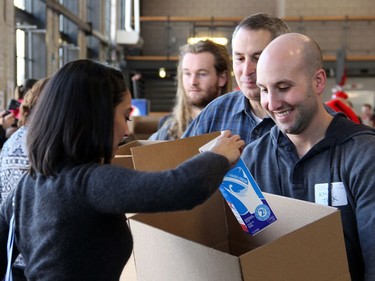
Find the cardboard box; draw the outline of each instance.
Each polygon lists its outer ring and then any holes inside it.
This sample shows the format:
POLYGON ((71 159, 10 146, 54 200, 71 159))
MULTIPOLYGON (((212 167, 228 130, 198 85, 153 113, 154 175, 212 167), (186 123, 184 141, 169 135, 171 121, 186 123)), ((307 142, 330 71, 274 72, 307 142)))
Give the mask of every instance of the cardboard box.
MULTIPOLYGON (((155 171, 173 168, 185 160, 199 153, 199 147, 200 147, 216 137, 221 133, 219 132, 218 132, 192 137, 182 139, 174 141, 160 141, 140 140, 136 140, 120 146, 114 159, 112 159, 112 164, 132 169, 134 169, 134 161, 138 169, 149 171, 155 171)), ((141 280, 136 277, 135 263, 133 255, 126 265, 120 278, 120 280, 127 281, 141 280)), ((127 214, 127 218, 135 214, 127 214)))
POLYGON ((286 281, 337 281, 350 280, 340 216, 340 212, 335 208, 323 206, 312 203, 264 193, 267 200, 279 219, 254 237, 243 231, 219 192, 217 192, 205 203, 190 211, 150 214, 138 214, 130 218, 129 222, 134 239, 134 254, 137 276, 138 280, 147 281, 203 281, 229 281, 273 281, 277 280, 286 281))
MULTIPOLYGON (((189 211, 172 212, 152 214, 137 214, 128 219, 134 240, 134 261, 136 268, 137 280, 148 281, 174 281, 178 280, 199 281, 259 281, 284 280, 293 281, 341 281, 350 280, 339 209, 265 193, 265 197, 278 219, 268 227, 253 237, 243 231, 221 194, 218 190, 207 202, 189 211)), ((214 133, 179 140, 153 143, 146 141, 136 141, 119 148, 119 158, 124 157, 131 160, 131 165, 135 170, 156 171, 174 168, 183 161, 197 154, 200 147, 220 134, 214 133)), ((124 163, 113 163, 120 165, 124 163)))
POLYGON ((212 133, 170 141, 162 141, 140 140, 133 141, 127 144, 120 146, 114 159, 113 157, 111 164, 119 165, 127 168, 146 171, 159 171, 174 168, 179 164, 199 153, 199 148, 211 140, 220 135, 220 131, 212 133))

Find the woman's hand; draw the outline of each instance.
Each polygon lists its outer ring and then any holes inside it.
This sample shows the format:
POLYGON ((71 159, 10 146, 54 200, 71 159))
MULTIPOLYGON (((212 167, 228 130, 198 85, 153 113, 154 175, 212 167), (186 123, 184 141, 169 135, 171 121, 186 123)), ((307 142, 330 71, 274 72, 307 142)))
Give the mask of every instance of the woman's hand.
POLYGON ((209 151, 225 156, 233 166, 239 159, 243 149, 245 145, 245 142, 241 139, 239 135, 232 135, 230 131, 226 130, 221 132, 221 135, 214 139, 208 150, 209 151))

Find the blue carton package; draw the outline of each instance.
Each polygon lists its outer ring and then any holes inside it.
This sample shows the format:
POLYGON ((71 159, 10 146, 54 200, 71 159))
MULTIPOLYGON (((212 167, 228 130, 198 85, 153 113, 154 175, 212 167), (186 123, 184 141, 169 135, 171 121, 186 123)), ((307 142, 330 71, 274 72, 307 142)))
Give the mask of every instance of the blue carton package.
MULTIPOLYGON (((241 158, 236 164, 225 176, 220 186, 220 190, 224 198, 244 231, 252 235, 256 234, 277 220, 275 215, 267 202, 258 185, 251 174, 249 170, 241 158)), ((207 151, 212 146, 216 139, 214 139, 198 149, 200 152, 207 151)))
POLYGON ((224 178, 220 188, 221 192, 241 226, 243 230, 253 235, 254 235, 269 225, 277 220, 275 215, 265 199, 260 189, 241 158, 236 164, 236 166, 229 171, 224 178))

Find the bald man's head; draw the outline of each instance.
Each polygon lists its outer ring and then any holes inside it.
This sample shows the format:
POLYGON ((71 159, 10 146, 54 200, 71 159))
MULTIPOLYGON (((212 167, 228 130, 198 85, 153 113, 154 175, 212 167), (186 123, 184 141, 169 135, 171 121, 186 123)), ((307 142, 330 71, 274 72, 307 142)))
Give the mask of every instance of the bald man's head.
POLYGON ((261 105, 274 120, 279 128, 287 134, 296 135, 306 132, 313 133, 320 119, 328 120, 322 101, 322 96, 326 81, 326 74, 322 66, 322 57, 320 49, 314 40, 304 35, 295 33, 289 33, 278 37, 271 42, 264 50, 260 56, 257 68, 257 84, 260 89, 261 97, 261 105))
POLYGON ((288 61, 298 62, 298 66, 308 75, 313 75, 315 71, 323 67, 323 60, 321 50, 318 44, 311 38, 305 35, 297 33, 287 33, 276 38, 264 49, 258 63, 258 67, 267 67, 271 63, 279 62, 282 59, 288 61))

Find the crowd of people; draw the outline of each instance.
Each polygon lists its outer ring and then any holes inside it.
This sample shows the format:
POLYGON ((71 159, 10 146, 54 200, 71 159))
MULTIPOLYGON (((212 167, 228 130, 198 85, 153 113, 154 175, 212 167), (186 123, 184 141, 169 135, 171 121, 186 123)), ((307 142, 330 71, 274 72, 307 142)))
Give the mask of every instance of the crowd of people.
MULTIPOLYGON (((276 16, 260 13, 247 17, 238 24, 232 35, 232 66, 225 48, 208 40, 182 47, 178 67, 178 84, 175 109, 151 139, 170 140, 217 131, 222 132, 209 150, 186 161, 174 169, 160 172, 142 172, 109 165, 123 137, 131 134, 128 124, 130 117, 132 96, 126 85, 122 72, 117 69, 92 60, 85 59, 69 62, 48 78, 39 80, 23 98, 21 105, 21 122, 15 133, 5 141, 0 157, 1 208, 0 213, 0 279, 7 278, 12 275, 21 280, 118 280, 123 268, 131 254, 133 243, 124 213, 158 212, 190 209, 204 202, 217 190, 225 175, 241 156, 263 191, 289 197, 335 207, 340 209, 350 274, 353 281, 375 281, 375 187, 374 165, 375 145, 374 115, 370 105, 364 105, 362 116, 348 116, 338 97, 331 103, 324 103, 322 97, 327 81, 320 47, 313 39, 305 35, 291 32, 287 24, 276 16), (327 190, 325 200, 314 198, 317 188, 327 190), (230 72, 232 68, 239 90, 232 91, 230 72), (14 251, 7 249, 8 237, 14 237, 14 251), (333 200, 338 193, 340 200, 333 200)), ((12 113, 0 118, 0 128, 6 130, 8 125, 14 123, 16 116, 12 113)))

